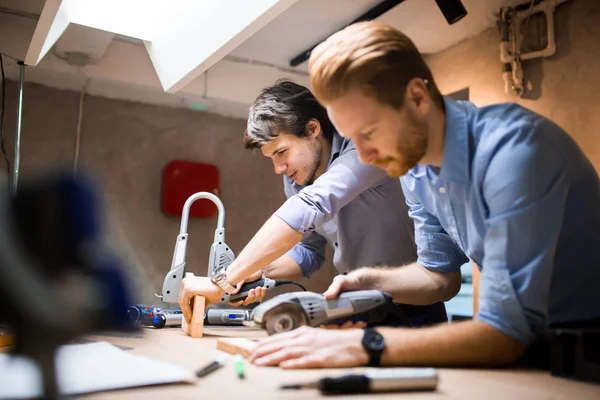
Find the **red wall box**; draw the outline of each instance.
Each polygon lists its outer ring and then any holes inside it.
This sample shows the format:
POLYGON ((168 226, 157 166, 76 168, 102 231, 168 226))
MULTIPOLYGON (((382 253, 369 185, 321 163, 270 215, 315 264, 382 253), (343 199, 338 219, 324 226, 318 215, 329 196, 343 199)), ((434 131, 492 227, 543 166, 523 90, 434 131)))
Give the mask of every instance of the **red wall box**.
MULTIPOLYGON (((214 165, 201 163, 178 160, 173 160, 164 167, 162 177, 161 210, 164 214, 171 216, 181 216, 184 203, 192 194, 198 192, 210 192, 220 197, 219 174, 218 168, 214 165)), ((212 201, 205 199, 198 199, 192 206, 190 212, 190 218, 211 218, 217 216, 218 211, 216 206, 212 201)))

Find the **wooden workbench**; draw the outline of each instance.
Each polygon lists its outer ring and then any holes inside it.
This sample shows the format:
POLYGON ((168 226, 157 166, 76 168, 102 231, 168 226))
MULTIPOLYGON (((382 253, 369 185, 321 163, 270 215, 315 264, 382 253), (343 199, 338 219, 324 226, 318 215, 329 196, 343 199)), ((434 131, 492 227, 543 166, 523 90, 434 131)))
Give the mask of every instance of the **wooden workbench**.
MULTIPOLYGON (((549 373, 539 371, 509 370, 438 369, 440 381, 436 392, 421 392, 398 394, 378 394, 376 398, 438 399, 483 399, 487 400, 500 399, 525 399, 529 400, 540 399, 600 400, 600 386, 551 377, 549 373)), ((231 362, 207 377, 197 380, 195 384, 187 383, 106 392, 84 396, 90 399, 227 399, 235 400, 252 399, 277 399, 312 398, 321 396, 317 390, 282 391, 277 388, 282 384, 308 381, 329 375, 349 373, 349 369, 341 370, 283 370, 273 367, 258 367, 247 364, 246 377, 243 381, 236 376, 231 362)), ((88 336, 88 340, 109 342, 133 353, 165 361, 195 370, 214 359, 220 352, 216 350, 216 338, 212 337, 193 339, 182 334, 180 330, 175 328, 166 328, 161 330, 145 329, 142 334, 138 334, 127 337, 114 335, 88 336)), ((373 394, 366 396, 352 396, 352 399, 373 398, 373 394)))

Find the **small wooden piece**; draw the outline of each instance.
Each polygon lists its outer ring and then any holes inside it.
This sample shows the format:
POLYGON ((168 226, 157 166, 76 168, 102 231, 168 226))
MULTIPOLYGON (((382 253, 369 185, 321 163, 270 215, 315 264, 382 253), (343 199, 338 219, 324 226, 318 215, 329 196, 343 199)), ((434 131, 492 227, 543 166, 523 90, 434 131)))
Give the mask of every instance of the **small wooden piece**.
POLYGON ((16 337, 12 335, 0 333, 0 347, 10 346, 15 344, 16 342, 16 337))
MULTIPOLYGON (((201 338, 203 335, 203 330, 204 318, 206 302, 204 296, 196 295, 191 302, 192 310, 192 315, 191 322, 189 325, 183 317, 182 319, 182 324, 181 328, 184 333, 194 338, 201 338)), ((188 278, 194 277, 194 273, 188 272, 184 275, 188 278)))
POLYGON ((191 322, 189 326, 184 317, 182 320, 182 324, 181 328, 183 332, 190 336, 194 338, 201 338, 203 335, 203 330, 205 307, 206 302, 204 296, 197 295, 193 297, 192 306, 192 315, 191 322))
POLYGON ((203 331, 205 336, 212 336, 234 338, 239 338, 256 339, 266 337, 268 336, 266 330, 262 329, 240 326, 223 325, 219 326, 213 325, 205 325, 203 331))
POLYGON ((478 312, 478 304, 479 288, 480 276, 481 274, 475 262, 473 262, 472 265, 472 276, 473 298, 473 317, 474 319, 478 312))
POLYGON ((244 338, 218 338, 217 341, 217 349, 230 354, 240 354, 246 359, 258 344, 256 341, 251 340, 244 338))

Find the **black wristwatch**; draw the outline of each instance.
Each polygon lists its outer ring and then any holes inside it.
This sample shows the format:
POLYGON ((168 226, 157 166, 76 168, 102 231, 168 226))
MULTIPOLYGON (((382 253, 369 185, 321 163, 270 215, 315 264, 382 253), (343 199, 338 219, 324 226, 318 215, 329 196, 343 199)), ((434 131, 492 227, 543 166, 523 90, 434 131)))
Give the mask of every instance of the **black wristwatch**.
POLYGON ((362 341, 362 344, 369 356, 369 366, 380 366, 381 356, 386 346, 385 340, 383 336, 373 328, 364 328, 364 333, 362 341))

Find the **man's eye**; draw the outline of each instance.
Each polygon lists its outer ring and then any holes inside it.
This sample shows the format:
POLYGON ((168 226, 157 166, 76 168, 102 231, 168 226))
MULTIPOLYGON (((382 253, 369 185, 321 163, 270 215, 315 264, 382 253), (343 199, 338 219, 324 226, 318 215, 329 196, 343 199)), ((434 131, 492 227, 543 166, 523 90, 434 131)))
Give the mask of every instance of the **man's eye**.
POLYGON ((278 155, 281 155, 287 151, 287 149, 283 150, 282 149, 279 153, 278 151, 278 155))
POLYGON ((374 130, 370 130, 372 131, 365 132, 360 134, 360 136, 364 139, 369 139, 373 136, 374 130))

